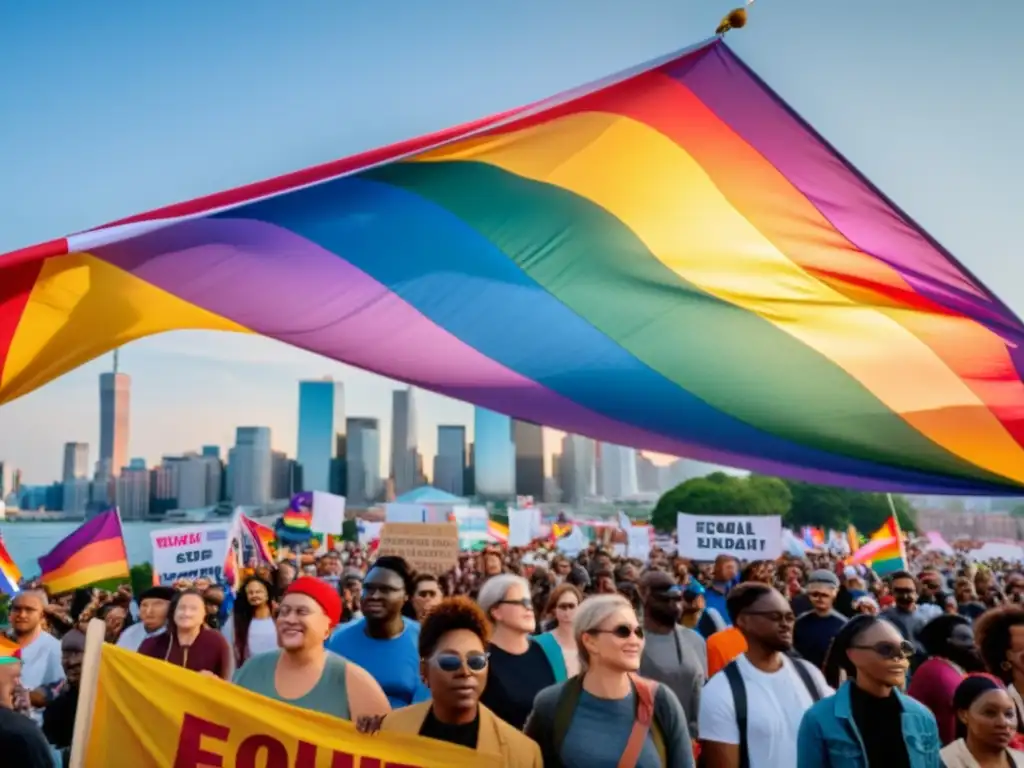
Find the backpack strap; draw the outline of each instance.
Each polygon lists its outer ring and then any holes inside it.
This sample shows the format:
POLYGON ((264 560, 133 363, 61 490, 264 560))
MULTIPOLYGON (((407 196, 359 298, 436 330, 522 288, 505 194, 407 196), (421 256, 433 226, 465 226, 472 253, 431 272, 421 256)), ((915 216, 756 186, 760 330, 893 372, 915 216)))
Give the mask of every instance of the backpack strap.
POLYGON ((578 675, 567 680, 559 697, 554 714, 552 740, 555 755, 560 755, 565 738, 569 730, 575 710, 578 704, 582 690, 582 676, 578 675))
POLYGON ((641 677, 637 675, 630 676, 634 688, 636 699, 636 713, 634 722, 625 748, 618 763, 618 768, 636 768, 648 735, 652 727, 654 719, 654 704, 658 683, 641 677))
POLYGON ((813 703, 818 702, 821 697, 821 693, 803 660, 790 658, 790 659, 807 691, 811 697, 813 703))
POLYGON ((749 768, 749 758, 747 729, 748 715, 748 703, 745 685, 736 662, 732 661, 723 670, 730 687, 733 698, 739 737, 739 768, 749 768))

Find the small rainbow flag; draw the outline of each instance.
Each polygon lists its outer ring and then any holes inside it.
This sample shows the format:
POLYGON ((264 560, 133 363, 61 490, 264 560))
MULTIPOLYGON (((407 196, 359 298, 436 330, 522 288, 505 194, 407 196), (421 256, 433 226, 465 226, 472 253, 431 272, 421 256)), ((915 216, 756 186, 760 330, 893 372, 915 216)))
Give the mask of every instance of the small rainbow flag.
POLYGON ((903 536, 895 516, 890 516, 886 523, 873 534, 865 545, 859 548, 846 562, 851 565, 862 564, 869 564, 876 573, 881 576, 901 570, 906 570, 907 564, 903 536))
POLYGON ((289 528, 296 529, 311 530, 311 512, 300 511, 289 509, 284 512, 282 516, 283 524, 289 528))
POLYGON ((508 526, 493 520, 488 520, 487 534, 490 541, 506 545, 508 544, 509 530, 508 526))
POLYGON ((21 649, 18 644, 0 634, 0 665, 5 664, 13 663, 21 661, 21 649))
POLYGON ((274 563, 273 546, 276 541, 276 534, 274 529, 248 517, 242 513, 240 520, 243 528, 253 543, 257 558, 262 562, 269 563, 274 563))
POLYGON ((12 596, 20 592, 19 583, 21 579, 21 572, 6 549, 3 542, 2 538, 0 538, 0 592, 12 596))
POLYGON ((51 595, 67 592, 109 579, 129 577, 129 568, 120 517, 116 509, 110 509, 87 521, 53 548, 50 553, 39 558, 43 584, 51 595))

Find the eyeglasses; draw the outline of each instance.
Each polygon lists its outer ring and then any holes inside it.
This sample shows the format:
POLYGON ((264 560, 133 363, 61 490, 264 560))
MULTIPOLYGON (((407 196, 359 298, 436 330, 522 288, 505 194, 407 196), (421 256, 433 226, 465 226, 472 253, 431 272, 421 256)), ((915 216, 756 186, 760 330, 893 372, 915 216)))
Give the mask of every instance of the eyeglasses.
POLYGON ((363 584, 362 591, 364 595, 370 595, 375 593, 379 593, 383 596, 388 596, 402 591, 402 588, 389 585, 379 584, 363 584))
POLYGON ((628 625, 620 625, 610 630, 598 629, 590 630, 588 634, 609 634, 619 639, 624 640, 634 636, 639 639, 644 639, 644 629, 640 626, 632 627, 628 625))
POLYGON ((671 601, 677 601, 683 599, 683 590, 678 586, 671 586, 654 592, 654 596, 660 599, 671 601))
POLYGON ((519 600, 502 600, 498 602, 498 605, 515 605, 532 612, 534 609, 531 598, 523 598, 519 600))
POLYGON ((911 658, 915 652, 915 646, 910 642, 905 640, 898 643, 888 642, 881 642, 868 646, 863 645, 857 646, 849 646, 853 649, 866 650, 871 651, 884 659, 893 660, 897 660, 911 658))
POLYGON ((744 614, 764 617, 769 621, 776 624, 794 624, 796 619, 794 612, 770 611, 754 611, 748 610, 743 612, 744 614))
POLYGON ((574 610, 578 607, 578 603, 560 603, 555 606, 557 610, 574 610))
POLYGON ((480 672, 487 668, 489 661, 489 653, 470 653, 465 658, 455 653, 441 653, 434 656, 431 660, 441 671, 448 673, 454 673, 465 667, 472 672, 480 672))

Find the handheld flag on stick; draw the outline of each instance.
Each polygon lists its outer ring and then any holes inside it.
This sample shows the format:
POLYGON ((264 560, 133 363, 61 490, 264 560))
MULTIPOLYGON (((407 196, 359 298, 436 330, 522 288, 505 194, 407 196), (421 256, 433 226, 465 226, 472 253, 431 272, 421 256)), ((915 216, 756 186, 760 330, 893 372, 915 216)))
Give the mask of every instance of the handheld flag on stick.
POLYGON ((116 509, 110 509, 87 521, 53 548, 50 553, 39 558, 39 564, 42 572, 41 579, 48 592, 52 594, 67 592, 105 580, 117 578, 127 578, 130 572, 119 514, 116 509))

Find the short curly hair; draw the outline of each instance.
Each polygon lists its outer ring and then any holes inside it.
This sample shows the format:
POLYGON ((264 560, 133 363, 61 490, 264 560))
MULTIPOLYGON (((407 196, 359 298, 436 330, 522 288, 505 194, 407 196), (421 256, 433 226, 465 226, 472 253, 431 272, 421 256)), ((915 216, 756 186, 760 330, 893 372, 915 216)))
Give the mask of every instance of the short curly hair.
POLYGON ((975 622, 975 638, 983 661, 988 671, 1008 684, 1012 682, 1012 669, 1003 668, 1011 645, 1010 628, 1017 626, 1024 626, 1024 609, 1016 605, 1008 605, 1003 607, 986 611, 975 622))
POLYGON ((428 612, 421 625, 419 640, 419 656, 425 660, 434 654, 442 637, 449 632, 457 630, 467 630, 477 635, 486 648, 490 640, 490 623, 482 609, 472 600, 464 596, 457 596, 444 599, 428 612))

